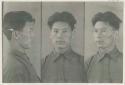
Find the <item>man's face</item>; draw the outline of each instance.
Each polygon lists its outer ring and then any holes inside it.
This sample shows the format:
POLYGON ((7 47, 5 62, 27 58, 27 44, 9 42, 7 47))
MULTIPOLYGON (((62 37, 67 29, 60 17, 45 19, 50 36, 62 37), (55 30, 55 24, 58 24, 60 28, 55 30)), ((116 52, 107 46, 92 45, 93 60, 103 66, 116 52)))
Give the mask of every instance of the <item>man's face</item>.
POLYGON ((55 48, 66 48, 70 46, 71 39, 72 35, 72 30, 69 24, 65 22, 57 21, 59 22, 55 22, 52 26, 51 33, 50 37, 55 48))
POLYGON ((113 28, 112 26, 111 26, 107 23, 100 21, 96 22, 96 23, 94 27, 94 35, 95 41, 97 45, 98 48, 107 48, 113 44, 114 43, 115 33, 116 32, 113 28))
POLYGON ((23 48, 27 49, 31 48, 31 40, 33 36, 33 30, 34 22, 26 22, 26 23, 22 31, 20 31, 20 35, 18 40, 20 44, 23 48))

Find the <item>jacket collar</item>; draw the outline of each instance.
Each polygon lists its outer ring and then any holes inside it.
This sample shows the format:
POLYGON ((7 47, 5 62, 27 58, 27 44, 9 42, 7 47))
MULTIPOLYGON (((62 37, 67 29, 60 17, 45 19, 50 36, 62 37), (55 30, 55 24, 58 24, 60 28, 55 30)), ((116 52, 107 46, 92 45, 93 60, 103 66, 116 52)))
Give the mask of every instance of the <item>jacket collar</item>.
POLYGON ((20 51, 16 49, 12 49, 10 53, 12 56, 13 57, 14 57, 20 61, 24 61, 29 62, 30 59, 29 58, 26 53, 20 52, 20 51))
POLYGON ((118 47, 114 47, 110 52, 104 54, 103 56, 99 55, 99 50, 97 53, 98 58, 99 56, 99 61, 105 58, 105 57, 109 57, 111 59, 115 61, 117 61, 118 55, 120 55, 120 51, 116 48, 118 47))
POLYGON ((65 52, 60 54, 58 53, 54 50, 52 51, 50 55, 51 55, 53 61, 55 62, 62 58, 62 57, 68 60, 69 61, 71 61, 74 54, 75 53, 71 50, 73 49, 69 49, 65 52))

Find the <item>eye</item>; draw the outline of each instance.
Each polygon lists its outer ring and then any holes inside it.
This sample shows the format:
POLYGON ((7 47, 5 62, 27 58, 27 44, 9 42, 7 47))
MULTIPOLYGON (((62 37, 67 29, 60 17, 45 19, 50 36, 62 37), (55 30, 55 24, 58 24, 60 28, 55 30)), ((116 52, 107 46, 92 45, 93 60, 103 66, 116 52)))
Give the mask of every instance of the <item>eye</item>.
POLYGON ((58 33, 58 30, 54 30, 55 33, 58 33))
POLYGON ((99 31, 96 29, 93 31, 97 33, 99 31))
POLYGON ((33 29, 34 28, 30 28, 31 32, 33 29))
POLYGON ((106 30, 102 30, 102 32, 106 32, 106 30))
POLYGON ((29 31, 32 32, 33 30, 33 28, 30 28, 29 31))
POLYGON ((33 30, 32 26, 30 29, 33 30))
POLYGON ((67 32, 67 30, 64 30, 63 33, 67 32))

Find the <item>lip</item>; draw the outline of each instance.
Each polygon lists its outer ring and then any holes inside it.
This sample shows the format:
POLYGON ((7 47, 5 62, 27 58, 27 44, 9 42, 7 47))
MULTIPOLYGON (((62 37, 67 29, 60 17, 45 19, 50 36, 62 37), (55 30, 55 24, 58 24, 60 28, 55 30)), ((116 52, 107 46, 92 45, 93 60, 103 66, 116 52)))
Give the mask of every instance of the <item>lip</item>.
POLYGON ((64 41, 56 41, 56 43, 60 44, 64 44, 66 42, 64 41))
POLYGON ((105 42, 103 41, 96 41, 96 42, 101 44, 105 42))

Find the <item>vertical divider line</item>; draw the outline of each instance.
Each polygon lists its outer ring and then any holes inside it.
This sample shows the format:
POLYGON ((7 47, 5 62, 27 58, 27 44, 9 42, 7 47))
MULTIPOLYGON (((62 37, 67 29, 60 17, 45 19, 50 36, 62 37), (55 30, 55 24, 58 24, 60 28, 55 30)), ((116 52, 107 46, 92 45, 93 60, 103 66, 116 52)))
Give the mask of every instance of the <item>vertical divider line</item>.
POLYGON ((42 72, 41 73, 42 68, 42 58, 43 60, 42 55, 42 1, 40 2, 41 4, 40 3, 41 11, 41 19, 40 17, 41 21, 41 38, 40 42, 41 40, 40 52, 40 72, 41 76, 40 74, 40 78, 42 81, 42 76, 41 78, 42 72))
POLYGON ((84 8, 83 15, 84 13, 83 20, 84 18, 83 23, 84 21, 83 28, 83 38, 84 42, 83 49, 84 58, 83 59, 83 63, 85 60, 84 61, 85 57, 85 1, 83 1, 83 6, 84 8))
POLYGON ((2 0, 2 12, 1 10, 2 14, 2 34, 1 32, 2 38, 2 83, 3 81, 3 18, 4 6, 3 7, 4 3, 2 0))

